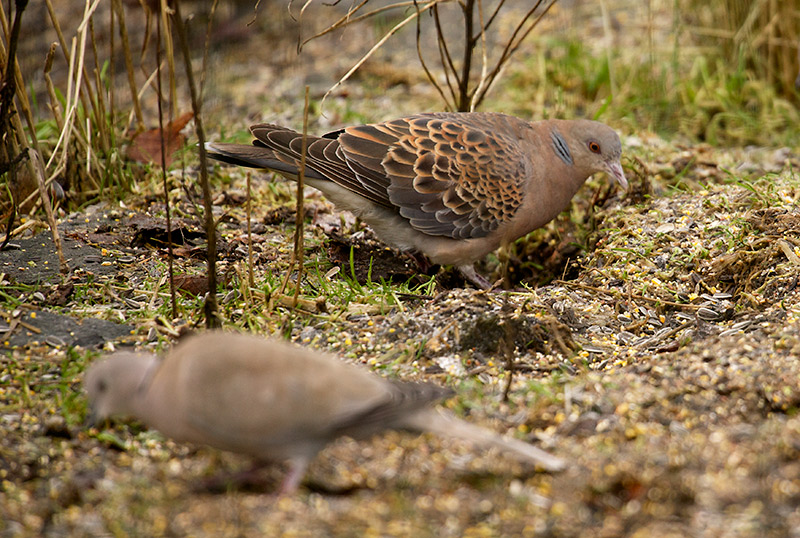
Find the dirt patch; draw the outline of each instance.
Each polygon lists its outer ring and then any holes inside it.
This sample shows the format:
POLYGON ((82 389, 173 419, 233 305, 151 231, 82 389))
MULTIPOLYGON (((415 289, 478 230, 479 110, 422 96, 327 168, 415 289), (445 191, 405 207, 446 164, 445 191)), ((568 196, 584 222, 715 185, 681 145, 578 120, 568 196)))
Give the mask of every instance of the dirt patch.
POLYGON ((0 319, 0 334, 2 338, 0 349, 8 349, 14 347, 41 344, 46 344, 58 347, 72 347, 79 346, 85 349, 99 348, 105 343, 111 341, 118 341, 131 336, 135 328, 131 325, 115 323, 101 319, 91 318, 80 320, 46 311, 36 310, 23 312, 7 321, 0 319))

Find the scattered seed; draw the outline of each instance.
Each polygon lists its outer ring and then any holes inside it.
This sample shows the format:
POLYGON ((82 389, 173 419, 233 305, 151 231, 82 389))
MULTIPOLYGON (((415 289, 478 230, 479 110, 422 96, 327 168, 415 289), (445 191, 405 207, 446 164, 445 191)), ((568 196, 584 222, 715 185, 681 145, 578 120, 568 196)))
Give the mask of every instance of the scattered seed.
POLYGON ((45 339, 45 343, 50 346, 56 348, 65 346, 66 342, 60 337, 55 335, 48 335, 45 339))
POLYGON ((239 297, 239 293, 237 289, 231 289, 224 297, 222 301, 224 305, 239 297))
POLYGON ((719 336, 723 337, 735 334, 739 334, 743 332, 741 329, 736 329, 732 328, 726 330, 719 333, 719 336))
POLYGON ((697 310, 697 316, 701 319, 708 321, 713 321, 718 319, 721 317, 720 314, 708 308, 702 307, 697 310))
POLYGON ((618 333, 618 341, 623 344, 629 344, 637 338, 636 335, 627 331, 622 331, 618 333))

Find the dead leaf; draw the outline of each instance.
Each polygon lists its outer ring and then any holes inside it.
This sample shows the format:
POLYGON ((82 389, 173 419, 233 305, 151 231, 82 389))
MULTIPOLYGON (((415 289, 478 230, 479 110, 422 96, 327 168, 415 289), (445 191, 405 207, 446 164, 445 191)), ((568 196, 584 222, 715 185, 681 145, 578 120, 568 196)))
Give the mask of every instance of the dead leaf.
MULTIPOLYGON (((134 135, 127 152, 128 159, 133 161, 161 165, 161 132, 158 127, 144 132, 134 135)), ((165 164, 168 169, 173 161, 177 152, 182 148, 185 142, 185 136, 180 132, 193 117, 193 112, 188 112, 165 125, 164 132, 165 164)))
POLYGON ((175 287, 179 290, 195 296, 201 296, 208 292, 208 277, 201 275, 176 275, 174 280, 175 287))

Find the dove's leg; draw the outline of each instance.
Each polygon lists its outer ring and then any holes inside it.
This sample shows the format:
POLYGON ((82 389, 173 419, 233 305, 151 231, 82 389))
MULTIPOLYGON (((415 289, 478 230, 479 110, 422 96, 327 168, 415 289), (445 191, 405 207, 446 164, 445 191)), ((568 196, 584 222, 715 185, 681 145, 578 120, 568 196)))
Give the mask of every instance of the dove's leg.
POLYGON ((489 290, 493 285, 485 278, 477 272, 472 264, 457 266, 457 270, 461 273, 464 278, 481 290, 489 290))
POLYGON ((279 492, 280 495, 285 495, 294 493, 297 489, 301 481, 310 462, 310 458, 304 455, 300 456, 295 456, 289 460, 290 468, 281 485, 279 492))

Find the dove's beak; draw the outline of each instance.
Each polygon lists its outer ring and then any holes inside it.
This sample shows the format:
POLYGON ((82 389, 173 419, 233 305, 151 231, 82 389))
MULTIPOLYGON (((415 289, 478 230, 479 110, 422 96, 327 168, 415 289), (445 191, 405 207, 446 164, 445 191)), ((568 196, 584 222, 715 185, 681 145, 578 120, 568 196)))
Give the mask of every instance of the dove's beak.
POLYGON ((94 410, 90 405, 87 410, 87 414, 83 425, 84 429, 88 429, 97 426, 99 421, 98 416, 95 409, 94 410))
POLYGON ((622 168, 621 164, 618 160, 614 162, 610 162, 606 163, 606 171, 621 187, 627 191, 629 185, 622 168))

